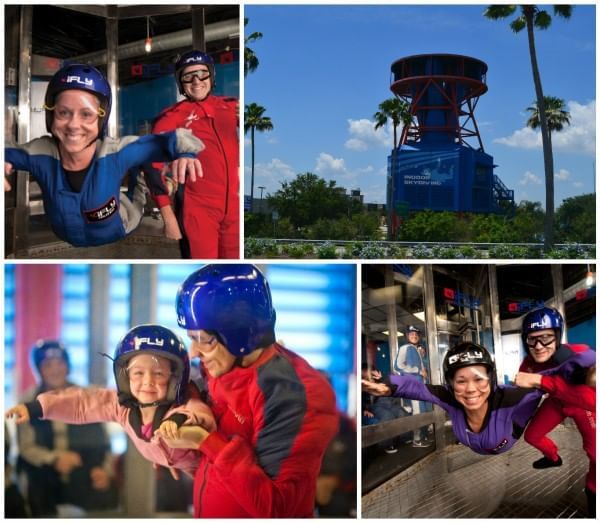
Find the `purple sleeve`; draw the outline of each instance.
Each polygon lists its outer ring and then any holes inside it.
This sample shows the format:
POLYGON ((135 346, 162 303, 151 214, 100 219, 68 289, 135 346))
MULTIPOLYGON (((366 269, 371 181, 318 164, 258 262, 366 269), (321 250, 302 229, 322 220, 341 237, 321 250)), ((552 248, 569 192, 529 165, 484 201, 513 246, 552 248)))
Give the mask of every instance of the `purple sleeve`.
POLYGON ((409 375, 400 376, 396 375, 389 375, 389 382, 394 390, 393 396, 430 402, 435 404, 447 411, 454 409, 449 403, 451 398, 449 391, 445 387, 432 385, 427 385, 417 378, 409 375))
MULTIPOLYGON (((583 370, 595 365, 596 363, 596 352, 588 348, 588 350, 577 352, 573 351, 569 357, 557 366, 549 370, 540 372, 543 375, 555 375, 557 374, 564 378, 568 383, 575 384, 581 383, 584 377, 583 370)), ((565 346, 561 346, 562 350, 565 346)))

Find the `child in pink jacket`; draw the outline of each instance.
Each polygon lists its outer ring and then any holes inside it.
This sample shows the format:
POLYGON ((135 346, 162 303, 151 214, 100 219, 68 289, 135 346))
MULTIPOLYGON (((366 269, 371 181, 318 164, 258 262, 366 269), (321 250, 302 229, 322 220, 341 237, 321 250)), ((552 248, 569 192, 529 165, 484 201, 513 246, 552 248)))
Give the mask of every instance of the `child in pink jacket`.
POLYGON ((37 418, 60 421, 73 424, 114 421, 121 425, 141 454, 152 463, 181 470, 193 476, 200 461, 198 451, 191 449, 172 449, 163 442, 160 436, 175 437, 181 425, 199 425, 211 432, 216 426, 212 413, 206 404, 199 399, 197 389, 189 382, 190 366, 188 354, 181 339, 169 329, 158 325, 141 325, 130 330, 118 344, 113 361, 113 367, 117 390, 71 387, 58 391, 42 393, 32 402, 15 406, 7 411, 6 418, 15 415, 18 424, 37 418))

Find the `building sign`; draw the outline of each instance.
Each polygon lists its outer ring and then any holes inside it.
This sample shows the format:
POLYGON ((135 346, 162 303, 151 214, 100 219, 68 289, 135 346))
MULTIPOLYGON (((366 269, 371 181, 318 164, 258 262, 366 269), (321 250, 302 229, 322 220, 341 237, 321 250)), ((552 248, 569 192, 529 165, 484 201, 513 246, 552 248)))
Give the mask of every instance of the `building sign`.
POLYGON ((445 152, 437 155, 434 159, 431 153, 407 151, 403 151, 400 155, 399 162, 399 171, 402 175, 403 183, 406 186, 450 186, 454 184, 455 176, 458 166, 458 155, 455 151, 445 152))
POLYGON ((524 301, 512 302, 508 303, 507 308, 508 312, 515 314, 521 313, 540 308, 545 306, 544 300, 522 300, 524 301))
POLYGON ((443 295, 447 302, 460 307, 465 307, 471 309, 478 309, 481 304, 481 300, 478 298, 464 293, 460 291, 448 288, 443 288, 443 295))
POLYGON ((153 78, 169 75, 173 74, 175 69, 175 64, 168 64, 164 65, 159 63, 151 63, 149 64, 132 64, 130 71, 132 77, 153 78))

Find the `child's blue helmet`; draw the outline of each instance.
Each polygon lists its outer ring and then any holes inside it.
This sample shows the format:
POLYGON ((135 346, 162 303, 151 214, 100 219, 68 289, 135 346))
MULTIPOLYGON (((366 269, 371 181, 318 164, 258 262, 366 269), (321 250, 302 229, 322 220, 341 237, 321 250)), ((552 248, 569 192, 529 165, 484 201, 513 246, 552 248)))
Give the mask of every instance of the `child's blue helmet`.
POLYGON ((160 325, 152 324, 146 324, 134 327, 121 339, 116 348, 113 360, 113 368, 120 404, 126 404, 137 403, 131 394, 129 378, 127 371, 128 363, 132 358, 143 353, 165 358, 171 362, 171 375, 167 391, 167 398, 160 404, 184 404, 187 385, 190 377, 190 365, 188 353, 183 342, 179 336, 169 329, 160 325))
POLYGON ((524 347, 527 347, 526 342, 527 337, 530 333, 542 330, 551 329, 556 332, 557 342, 557 347, 560 343, 564 327, 564 321, 562 316, 557 309, 550 307, 544 307, 528 312, 523 319, 521 335, 524 347))
POLYGON ((267 280, 256 266, 249 264, 215 264, 206 266, 190 275, 179 288, 176 303, 177 316, 179 326, 188 330, 204 330, 215 334, 231 354, 237 357, 244 356, 259 348, 266 347, 275 341, 274 330, 276 315, 272 305, 271 293, 267 280))
POLYGON ((68 90, 81 90, 89 92, 98 98, 103 112, 99 116, 99 138, 105 138, 109 116, 111 111, 112 97, 110 85, 104 76, 98 69, 93 66, 84 64, 72 64, 64 67, 54 74, 47 87, 45 96, 46 126, 47 131, 51 134, 51 128, 53 116, 53 110, 57 95, 61 92, 68 90))

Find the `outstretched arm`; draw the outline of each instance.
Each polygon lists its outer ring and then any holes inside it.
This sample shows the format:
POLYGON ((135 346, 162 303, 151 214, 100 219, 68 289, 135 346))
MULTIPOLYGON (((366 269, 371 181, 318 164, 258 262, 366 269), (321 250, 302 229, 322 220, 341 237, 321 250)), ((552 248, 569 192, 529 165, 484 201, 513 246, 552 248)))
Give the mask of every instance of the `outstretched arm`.
POLYGON ((174 179, 179 183, 184 183, 187 175, 193 181, 202 176, 202 169, 197 157, 198 153, 204 149, 204 144, 187 129, 178 129, 161 134, 153 134, 140 137, 134 136, 125 137, 118 142, 119 154, 123 163, 121 167, 122 172, 126 172, 133 167, 154 162, 173 161, 171 168, 174 179))
POLYGON ((14 407, 13 407, 6 411, 5 416, 8 419, 12 417, 15 417, 16 424, 19 425, 28 422, 30 419, 30 415, 28 410, 25 404, 20 404, 14 407))

